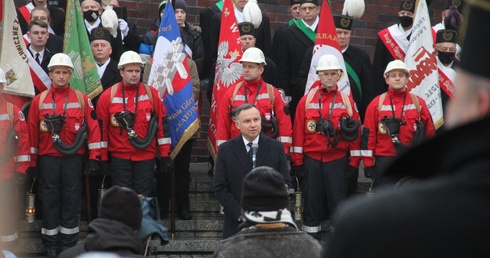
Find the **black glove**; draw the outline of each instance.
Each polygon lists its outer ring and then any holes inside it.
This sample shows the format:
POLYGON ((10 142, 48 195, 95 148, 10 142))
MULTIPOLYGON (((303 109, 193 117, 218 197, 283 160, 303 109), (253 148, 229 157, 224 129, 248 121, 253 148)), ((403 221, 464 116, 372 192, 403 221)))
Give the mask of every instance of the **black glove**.
POLYGON ((40 180, 40 172, 38 168, 39 167, 29 167, 26 173, 28 175, 33 178, 37 180, 40 180))
POLYGON ((365 167, 364 169, 364 173, 365 177, 373 179, 376 179, 377 175, 377 171, 375 167, 376 166, 371 166, 369 167, 365 167))
POLYGON ((160 171, 158 171, 162 174, 170 173, 171 170, 173 166, 173 160, 169 157, 161 157, 160 162, 160 171))
POLYGON ((16 187, 24 187, 26 180, 26 174, 19 172, 15 172, 14 179, 14 183, 16 187))
POLYGON ((291 169, 291 175, 292 177, 296 177, 300 178, 305 176, 303 165, 298 165, 300 166, 292 166, 291 169))
POLYGON ((348 165, 348 166, 345 173, 344 177, 350 179, 356 179, 358 178, 358 174, 359 168, 354 167, 350 165, 348 165))
POLYGON ((111 175, 111 171, 110 162, 108 161, 99 161, 99 168, 100 172, 104 175, 110 176, 111 175))
POLYGON ((85 174, 85 175, 89 176, 93 176, 98 175, 99 171, 99 166, 98 161, 94 160, 89 160, 86 167, 85 174))

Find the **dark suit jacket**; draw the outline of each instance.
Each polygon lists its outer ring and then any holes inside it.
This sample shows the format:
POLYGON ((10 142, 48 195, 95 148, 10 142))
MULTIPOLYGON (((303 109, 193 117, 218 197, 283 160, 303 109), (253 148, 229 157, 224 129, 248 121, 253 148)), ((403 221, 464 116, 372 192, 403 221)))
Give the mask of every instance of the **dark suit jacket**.
MULTIPOLYGON (((238 232, 238 225, 241 223, 237 220, 241 215, 241 202, 242 182, 244 177, 252 168, 252 162, 245 146, 241 135, 240 135, 220 145, 216 161, 213 188, 215 194, 219 202, 224 208, 224 215, 223 238, 226 238, 238 232)), ((291 187, 291 180, 282 143, 271 138, 263 134, 261 134, 259 139, 256 166, 268 166, 274 168, 282 174, 287 184, 291 187)))
MULTIPOLYGON (((104 91, 112 86, 117 83, 118 83, 122 81, 122 76, 121 78, 120 72, 117 66, 117 62, 115 61, 111 58, 107 67, 101 79, 101 83, 104 91)), ((97 106, 97 102, 100 95, 100 94, 93 99, 92 98, 92 102, 95 108, 97 106)))
POLYGON ((298 91, 298 73, 301 67, 305 53, 307 49, 314 46, 314 42, 309 38, 294 24, 284 28, 280 34, 275 38, 283 43, 278 45, 278 50, 279 55, 275 57, 274 61, 277 65, 280 83, 276 86, 285 90, 287 96, 291 96, 292 100, 290 104, 291 113, 291 117, 293 121, 297 103, 304 94, 304 93, 298 91))
MULTIPOLYGON (((49 63, 51 58, 54 54, 48 49, 46 48, 44 52, 43 58, 41 61, 40 65, 42 69, 46 72, 47 75, 49 73, 47 66, 49 63)), ((36 86, 34 87, 36 95, 40 93, 36 86)), ((29 49, 30 43, 27 47, 28 51, 31 55, 33 57, 34 57, 29 49)))
POLYGON ((119 69, 118 70, 117 62, 111 58, 107 67, 101 79, 101 83, 104 90, 105 90, 110 87, 119 82, 122 80, 119 69))
POLYGON ((50 33, 49 37, 46 44, 46 48, 48 49, 54 54, 63 52, 63 46, 64 42, 63 41, 63 37, 53 34, 50 33))
POLYGON ((210 49, 209 37, 211 20, 215 13, 219 13, 220 11, 216 4, 206 8, 201 11, 199 16, 200 20, 199 24, 201 28, 201 37, 203 45, 204 53, 204 59, 202 71, 202 78, 208 78, 211 67, 213 65, 213 61, 211 60, 210 49))

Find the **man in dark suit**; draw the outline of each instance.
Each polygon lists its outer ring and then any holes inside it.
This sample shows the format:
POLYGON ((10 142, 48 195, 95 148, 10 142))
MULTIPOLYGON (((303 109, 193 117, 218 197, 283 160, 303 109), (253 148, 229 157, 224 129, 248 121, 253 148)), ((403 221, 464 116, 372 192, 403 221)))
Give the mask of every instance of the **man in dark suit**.
MULTIPOLYGON (((47 8, 43 7, 36 7, 32 10, 30 19, 31 18, 30 22, 34 20, 39 19, 47 23, 48 24, 48 28, 49 36, 45 47, 54 55, 54 54, 63 52, 63 37, 57 35, 53 33, 53 31, 49 25, 52 22, 50 16, 49 11, 47 8)), ((29 37, 28 38, 27 33, 25 34, 24 35, 24 40, 30 43, 31 41, 29 37)))
POLYGON ((481 50, 481 46, 490 45, 490 37, 481 36, 490 34, 490 27, 481 25, 490 23, 489 0, 478 2, 467 2, 465 19, 462 31, 466 31, 462 46, 461 60, 455 82, 456 88, 455 94, 446 107, 445 126, 449 130, 405 152, 388 170, 386 174, 398 182, 397 187, 378 192, 370 198, 356 199, 342 207, 332 220, 335 230, 328 241, 325 257, 480 257, 489 255, 490 218, 490 170, 490 144, 490 81, 490 66, 481 66, 490 59, 490 52, 481 50))
POLYGON ((28 31, 26 35, 29 39, 31 43, 27 45, 27 49, 30 54, 29 59, 33 58, 29 63, 31 70, 34 70, 33 80, 35 87, 35 91, 36 95, 43 91, 47 89, 50 85, 47 66, 53 54, 46 47, 47 42, 50 36, 48 29, 48 24, 40 19, 38 19, 30 22, 28 31))
POLYGON ((241 202, 242 182, 244 177, 253 167, 264 166, 268 166, 274 168, 282 174, 288 187, 292 187, 284 149, 281 143, 261 133, 261 119, 259 110, 253 104, 244 104, 235 109, 235 124, 242 134, 220 145, 217 157, 213 188, 215 194, 218 200, 224 209, 224 215, 223 238, 227 238, 232 235, 238 232, 238 227, 240 223, 244 221, 241 215, 241 202))
POLYGON ((277 87, 285 90, 287 96, 292 96, 292 101, 290 102, 290 106, 292 121, 294 118, 297 102, 305 93, 298 90, 298 73, 300 69, 305 52, 308 48, 313 47, 316 36, 316 30, 319 20, 318 13, 319 15, 318 0, 301 0, 300 11, 301 17, 302 18, 290 26, 283 29, 281 34, 276 36, 276 40, 279 42, 277 51, 278 55, 273 58, 278 68, 280 83, 277 87))
POLYGON ((19 22, 23 34, 27 33, 29 21, 31 20, 31 14, 32 10, 36 7, 43 7, 48 9, 51 17, 52 23, 49 24, 53 34, 63 37, 64 33, 65 19, 65 13, 59 9, 53 6, 49 6, 47 3, 47 0, 33 0, 32 2, 21 7, 16 9, 19 22))

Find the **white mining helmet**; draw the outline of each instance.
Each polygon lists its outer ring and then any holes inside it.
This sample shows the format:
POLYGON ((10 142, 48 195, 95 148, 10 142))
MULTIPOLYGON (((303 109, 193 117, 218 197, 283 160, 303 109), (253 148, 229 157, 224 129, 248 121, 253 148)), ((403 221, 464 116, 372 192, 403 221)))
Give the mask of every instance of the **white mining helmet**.
POLYGON ((133 63, 136 63, 142 65, 144 64, 139 54, 133 51, 126 51, 121 55, 120 60, 118 64, 118 69, 122 69, 125 65, 133 63))
POLYGON ((241 59, 240 58, 240 63, 243 62, 247 62, 256 63, 260 64, 267 65, 266 60, 265 62, 265 57, 262 51, 258 48, 254 47, 250 47, 244 52, 241 59))
POLYGON ((54 66, 63 66, 71 68, 69 69, 74 69, 73 63, 72 62, 69 56, 63 53, 58 53, 54 55, 53 55, 47 67, 50 71, 54 66))
POLYGON ((342 68, 340 65, 338 60, 335 56, 330 54, 326 54, 326 55, 321 56, 318 62, 318 64, 316 70, 317 74, 319 71, 328 70, 341 70, 342 72, 342 68))
POLYGON ((3 84, 7 82, 6 80, 5 73, 3 70, 3 69, 0 68, 0 83, 3 84))
POLYGON ((384 72, 384 76, 387 77, 388 77, 389 72, 390 72, 393 70, 402 70, 408 74, 406 75, 409 75, 409 71, 406 65, 403 61, 399 60, 393 60, 395 61, 391 61, 387 66, 384 72))

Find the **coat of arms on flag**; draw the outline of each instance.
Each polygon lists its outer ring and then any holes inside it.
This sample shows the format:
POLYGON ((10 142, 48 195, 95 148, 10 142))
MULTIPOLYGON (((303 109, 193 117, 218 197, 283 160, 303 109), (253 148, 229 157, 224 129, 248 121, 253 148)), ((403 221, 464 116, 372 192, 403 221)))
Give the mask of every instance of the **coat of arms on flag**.
POLYGON ((169 124, 172 147, 171 156, 173 160, 178 153, 182 146, 199 128, 198 111, 198 107, 192 96, 192 87, 191 78, 188 66, 185 49, 174 12, 173 6, 169 3, 166 7, 162 18, 154 53, 148 84, 156 88, 166 107, 166 112, 169 124))
POLYGON ((240 36, 238 27, 236 21, 233 4, 231 0, 225 0, 224 3, 221 15, 221 23, 218 49, 215 74, 216 72, 215 80, 213 86, 213 93, 211 103, 210 116, 208 130, 208 148, 212 156, 215 157, 217 148, 216 141, 216 129, 217 117, 221 114, 217 114, 219 104, 228 87, 242 79, 242 65, 238 62, 242 54, 242 48, 238 39, 240 36))

